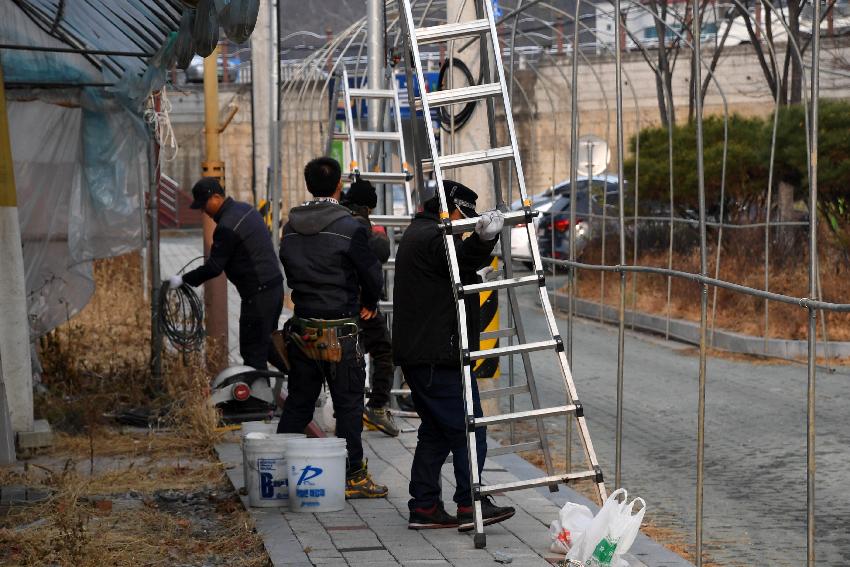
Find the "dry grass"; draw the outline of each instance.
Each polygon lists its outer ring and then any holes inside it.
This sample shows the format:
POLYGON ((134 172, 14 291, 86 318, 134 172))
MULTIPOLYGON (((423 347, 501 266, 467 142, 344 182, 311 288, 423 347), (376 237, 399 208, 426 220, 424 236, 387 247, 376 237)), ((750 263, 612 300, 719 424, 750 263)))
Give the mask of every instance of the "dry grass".
MULTIPOLYGON (((738 235, 739 240, 729 243, 730 236, 725 237, 731 249, 722 250, 720 279, 764 290, 763 245, 756 235, 738 235)), ((762 337, 764 326, 764 300, 727 290, 717 290, 716 327, 762 337)), ((850 268, 840 249, 830 245, 828 235, 824 235, 820 255, 823 300, 839 303, 850 303, 850 289, 847 285, 850 268)), ((798 298, 808 296, 808 267, 806 253, 790 259, 775 252, 770 256, 775 259, 770 268, 770 291, 798 298)), ((658 315, 667 315, 667 277, 643 274, 637 276, 637 295, 633 294, 633 273, 627 276, 627 307, 658 315)), ((770 302, 769 337, 803 340, 807 334, 807 312, 798 306, 770 302)), ((604 290, 604 304, 615 306, 619 304, 619 275, 581 272, 578 278, 578 297, 599 302, 604 290)), ((674 318, 696 321, 700 318, 700 287, 695 283, 673 278, 670 315, 674 318)), ((827 330, 830 340, 850 341, 850 314, 827 313, 827 330)), ((697 250, 674 253, 672 268, 698 274, 700 261, 697 250)), ((640 254, 638 265, 667 268, 667 250, 640 254)), ((583 262, 595 264, 603 260, 598 240, 588 250, 582 258, 583 262)), ((606 246, 605 263, 616 264, 618 251, 615 239, 606 246)), ((709 265, 708 273, 714 276, 716 248, 712 246, 708 253, 709 265)), ((710 324, 714 290, 709 288, 709 320, 710 324)), ((818 323, 818 336, 822 339, 822 327, 818 323)))
POLYGON ((9 508, 0 518, 0 565, 120 566, 194 564, 254 567, 269 565, 261 540, 228 484, 221 464, 214 459, 213 447, 222 434, 216 429, 220 417, 208 403, 209 385, 199 359, 166 358, 163 383, 152 380, 148 365, 150 305, 143 299, 138 255, 95 262, 97 292, 82 313, 44 338, 40 343, 46 393, 39 395, 36 408, 38 417, 46 417, 58 432, 56 444, 23 469, 0 468, 0 485, 21 485, 43 488, 50 496, 40 504, 9 508), (147 407, 160 416, 156 429, 119 431, 104 414, 135 407, 147 407), (158 503, 156 495, 165 489, 183 494, 208 493, 217 497, 191 505, 158 503), (115 504, 111 511, 94 505, 99 500, 115 504), (141 499, 126 507, 128 494, 137 494, 141 499))
POLYGON ((262 542, 238 502, 230 498, 208 505, 209 510, 187 514, 161 507, 149 497, 134 507, 110 510, 96 506, 93 497, 100 493, 114 494, 121 490, 197 488, 201 486, 225 489, 221 468, 211 467, 177 476, 162 473, 155 483, 133 481, 131 476, 116 483, 116 478, 126 472, 87 477, 67 467, 60 471, 40 470, 39 479, 52 490, 52 496, 42 504, 15 509, 0 522, 0 564, 27 566, 45 565, 82 566, 114 565, 118 566, 167 565, 175 561, 211 563, 216 565, 265 566, 269 562, 262 548, 262 542), (214 529, 209 529, 206 515, 218 519, 214 529))

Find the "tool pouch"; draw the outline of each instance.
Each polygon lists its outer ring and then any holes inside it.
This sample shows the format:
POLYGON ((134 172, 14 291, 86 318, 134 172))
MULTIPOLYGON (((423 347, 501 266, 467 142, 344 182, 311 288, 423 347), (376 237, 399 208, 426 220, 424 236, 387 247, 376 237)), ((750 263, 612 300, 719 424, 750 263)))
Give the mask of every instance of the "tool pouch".
POLYGON ((340 362, 342 358, 342 346, 339 341, 338 331, 341 327, 331 326, 290 325, 289 339, 304 353, 307 358, 318 361, 336 363, 340 362))
POLYGON ((272 344, 277 353, 283 361, 287 371, 291 370, 291 366, 288 353, 288 346, 291 341, 289 337, 289 330, 285 324, 284 330, 277 330, 273 331, 271 336, 272 344))

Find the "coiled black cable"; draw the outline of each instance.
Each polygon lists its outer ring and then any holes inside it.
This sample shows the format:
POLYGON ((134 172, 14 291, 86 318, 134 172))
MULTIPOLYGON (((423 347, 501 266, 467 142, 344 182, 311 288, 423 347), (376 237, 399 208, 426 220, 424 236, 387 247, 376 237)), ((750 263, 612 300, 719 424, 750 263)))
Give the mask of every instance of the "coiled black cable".
POLYGON ((205 338, 204 321, 204 306, 202 301, 195 291, 189 286, 184 284, 175 289, 170 289, 167 280, 160 289, 159 300, 159 314, 160 328, 163 334, 173 346, 184 354, 201 350, 205 338))
MULTIPOLYGON (((467 65, 462 60, 458 59, 453 60, 447 57, 441 65, 439 73, 437 86, 438 90, 446 90, 445 80, 447 72, 450 67, 450 63, 464 75, 469 86, 474 86, 476 83, 471 71, 467 65)), ((454 131, 456 132, 462 129, 468 122, 474 112, 477 101, 470 101, 464 105, 460 112, 454 115, 454 131)), ((447 106, 438 108, 438 112, 441 128, 448 132, 451 130, 452 119, 447 106)))
MULTIPOLYGON (((185 284, 175 289, 171 289, 167 280, 162 283, 159 294, 158 316, 160 330, 173 346, 183 354, 202 350, 205 337, 204 320, 204 303, 193 288, 185 284)), ((181 274, 191 262, 199 258, 195 258, 180 270, 181 274)))

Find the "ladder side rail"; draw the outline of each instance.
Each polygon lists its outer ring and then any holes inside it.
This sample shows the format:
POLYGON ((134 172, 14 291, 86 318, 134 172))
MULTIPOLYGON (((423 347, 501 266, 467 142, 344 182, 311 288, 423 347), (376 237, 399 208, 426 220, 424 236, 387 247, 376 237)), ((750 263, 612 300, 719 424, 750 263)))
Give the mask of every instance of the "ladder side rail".
MULTIPOLYGON (((430 110, 425 93, 425 84, 411 7, 410 0, 399 0, 404 13, 403 16, 411 53, 420 90, 422 106, 437 186, 437 195, 439 200, 441 220, 448 219, 448 209, 438 151, 435 138, 430 110)), ((458 340, 461 353, 469 353, 469 347, 466 329, 466 312, 464 298, 457 293, 460 280, 456 252, 451 232, 446 230, 444 236, 457 311, 459 336, 458 340)), ((474 492, 476 486, 480 486, 475 433, 474 429, 467 434, 468 441, 467 446, 471 483, 474 492)), ((464 402, 468 413, 473 406, 471 366, 468 361, 462 361, 464 402)), ((476 535, 475 547, 484 547, 483 525, 480 500, 473 500, 473 513, 476 535)), ((411 104, 412 112, 415 112, 416 104, 411 104)), ((408 83, 409 93, 413 85, 408 83)))
POLYGON ((347 70, 343 67, 342 73, 343 81, 343 91, 345 107, 345 114, 347 125, 349 140, 349 150, 350 160, 349 169, 353 175, 359 172, 359 163, 356 137, 352 109, 352 100, 350 94, 347 70))
MULTIPOLYGON (((584 416, 578 417, 577 415, 576 420, 579 431, 579 437, 585 450, 588 459, 594 468, 598 466, 598 460, 595 451, 584 416)), ((556 353, 558 357, 566 389, 570 397, 571 402, 577 401, 577 393, 572 374, 566 355, 565 351, 561 349, 556 353)), ((556 333, 557 329, 551 304, 547 293, 541 293, 541 304, 547 323, 550 327, 550 332, 556 333)), ((602 502, 607 498, 607 493, 603 482, 598 482, 597 487, 602 502)))
MULTIPOLYGON (((407 160, 403 132, 403 127, 401 119, 401 109, 397 82, 394 72, 390 79, 392 83, 393 101, 394 107, 393 111, 395 115, 394 117, 397 131, 400 134, 401 140, 399 144, 399 154, 401 169, 405 172, 409 172, 409 166, 407 160)), ((410 215, 414 214, 415 210, 413 206, 411 189, 409 180, 404 181, 405 196, 406 214, 410 215)), ((415 122, 415 108, 412 108, 413 118, 415 122)))

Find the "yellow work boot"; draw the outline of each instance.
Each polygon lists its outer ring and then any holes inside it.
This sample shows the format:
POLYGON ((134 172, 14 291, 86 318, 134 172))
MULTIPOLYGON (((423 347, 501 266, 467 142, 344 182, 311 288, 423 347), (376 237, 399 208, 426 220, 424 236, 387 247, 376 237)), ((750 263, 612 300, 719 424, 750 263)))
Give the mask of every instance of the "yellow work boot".
POLYGON ((345 495, 346 499, 375 498, 385 498, 389 492, 386 486, 377 484, 372 480, 367 468, 367 464, 365 460, 360 468, 347 474, 346 482, 345 495))

